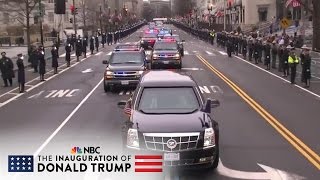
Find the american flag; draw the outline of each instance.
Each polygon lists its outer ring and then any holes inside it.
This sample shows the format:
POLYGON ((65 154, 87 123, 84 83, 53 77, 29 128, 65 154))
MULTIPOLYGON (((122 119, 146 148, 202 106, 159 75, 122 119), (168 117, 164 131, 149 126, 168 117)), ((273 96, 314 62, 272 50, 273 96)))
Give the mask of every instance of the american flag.
POLYGON ((33 156, 27 155, 9 155, 8 158, 8 172, 33 172, 34 159, 33 156))
POLYGON ((136 155, 135 158, 135 172, 162 172, 162 166, 163 164, 162 159, 162 155, 136 155))
POLYGON ((291 6, 295 8, 296 7, 300 7, 301 5, 299 0, 287 0, 285 5, 286 9, 289 5, 293 5, 291 6))

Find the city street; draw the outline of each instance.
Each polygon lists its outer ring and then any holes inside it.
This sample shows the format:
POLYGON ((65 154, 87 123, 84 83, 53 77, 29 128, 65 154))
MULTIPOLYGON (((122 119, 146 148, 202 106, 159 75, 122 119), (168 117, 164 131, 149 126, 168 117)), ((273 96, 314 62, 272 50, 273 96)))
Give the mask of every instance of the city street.
MULTIPOLYGON (((64 63, 64 57, 60 55, 60 73, 54 76, 50 69, 46 76, 47 81, 40 83, 37 74, 27 71, 30 75, 27 79, 27 92, 23 94, 18 94, 18 89, 0 90, 0 180, 44 179, 113 180, 119 180, 132 178, 136 179, 195 180, 200 178, 204 180, 221 179, 284 179, 288 180, 303 179, 315 180, 320 179, 320 132, 319 128, 320 112, 320 76, 312 79, 311 88, 307 90, 298 84, 293 86, 275 70, 265 71, 263 66, 256 66, 239 57, 228 58, 227 53, 222 49, 200 40, 177 28, 172 25, 167 25, 173 29, 173 34, 179 34, 181 39, 185 40, 183 63, 181 71, 191 75, 197 82, 201 91, 206 98, 214 98, 220 100, 221 106, 213 110, 213 114, 218 122, 220 130, 220 163, 216 171, 184 170, 170 169, 160 173, 98 173, 94 174, 84 173, 48 173, 46 177, 39 172, 31 173, 8 173, 8 155, 49 155, 70 154, 71 147, 99 146, 102 154, 121 154, 125 153, 122 148, 122 128, 127 116, 116 105, 121 100, 127 100, 134 89, 120 89, 115 92, 105 93, 103 87, 103 78, 105 67, 101 61, 108 59, 115 45, 100 48, 100 52, 88 56, 79 62, 75 62, 74 56, 70 69, 64 63)), ((122 41, 124 42, 139 42, 143 27, 122 41)), ((300 74, 296 82, 300 82, 300 74)))

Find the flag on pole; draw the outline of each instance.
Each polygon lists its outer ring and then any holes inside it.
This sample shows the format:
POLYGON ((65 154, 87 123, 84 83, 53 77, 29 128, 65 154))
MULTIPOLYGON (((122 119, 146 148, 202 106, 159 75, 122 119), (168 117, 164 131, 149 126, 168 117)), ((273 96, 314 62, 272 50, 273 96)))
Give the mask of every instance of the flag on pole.
POLYGON ((287 0, 285 4, 285 6, 286 8, 291 5, 291 6, 295 8, 296 7, 300 7, 301 5, 299 0, 287 0))

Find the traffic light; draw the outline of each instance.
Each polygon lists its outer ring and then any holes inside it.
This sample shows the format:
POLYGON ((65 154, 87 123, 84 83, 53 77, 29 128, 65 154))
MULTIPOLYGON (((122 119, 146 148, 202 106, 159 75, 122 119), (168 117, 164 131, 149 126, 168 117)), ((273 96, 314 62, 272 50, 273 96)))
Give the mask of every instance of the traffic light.
POLYGON ((55 14, 65 14, 66 10, 65 0, 55 0, 55 6, 54 10, 55 14))
POLYGON ((73 15, 77 14, 78 8, 74 8, 76 7, 72 5, 70 7, 71 14, 73 15))
POLYGON ((71 23, 73 23, 73 18, 70 18, 69 21, 71 23))

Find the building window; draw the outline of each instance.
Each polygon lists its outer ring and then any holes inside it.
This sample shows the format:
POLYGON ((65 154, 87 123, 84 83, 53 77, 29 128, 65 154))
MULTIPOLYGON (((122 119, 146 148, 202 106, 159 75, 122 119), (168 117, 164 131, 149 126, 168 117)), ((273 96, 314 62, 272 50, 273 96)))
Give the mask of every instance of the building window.
POLYGON ((267 21, 268 9, 265 7, 260 7, 259 9, 258 7, 259 20, 260 22, 267 21))
POLYGON ((296 7, 298 8, 293 8, 293 14, 292 12, 293 16, 294 21, 295 20, 299 19, 300 21, 301 17, 301 7, 296 7))
POLYGON ((48 21, 50 22, 54 22, 54 13, 52 12, 48 12, 48 21))

